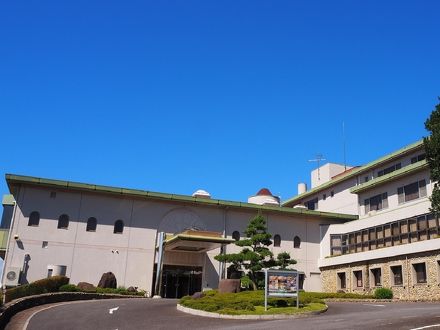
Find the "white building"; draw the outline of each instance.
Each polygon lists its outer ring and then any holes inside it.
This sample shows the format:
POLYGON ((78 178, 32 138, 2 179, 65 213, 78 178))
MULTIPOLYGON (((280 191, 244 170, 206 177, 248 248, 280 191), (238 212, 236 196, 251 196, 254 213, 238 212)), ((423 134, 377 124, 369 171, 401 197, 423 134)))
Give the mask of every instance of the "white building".
POLYGON ((358 218, 354 216, 280 207, 279 200, 264 189, 250 199, 254 204, 211 199, 206 191, 198 191, 192 196, 177 195, 15 175, 5 175, 12 197, 5 204, 5 213, 9 215, 10 223, 9 239, 6 244, 5 273, 2 284, 9 286, 29 282, 56 274, 66 274, 74 284, 83 281, 97 284, 102 274, 109 271, 115 273, 119 286, 135 286, 153 293, 157 265, 159 260, 157 236, 161 232, 166 233, 161 294, 166 297, 178 297, 208 288, 216 288, 220 278, 225 275, 225 267, 214 259, 223 246, 223 252, 239 251, 237 246, 228 243, 242 236, 249 220, 260 212, 266 217, 268 229, 274 236, 274 243, 271 247, 275 255, 286 250, 298 261, 297 267, 303 274, 302 282, 305 290, 322 290, 318 262, 320 253, 321 227, 358 218))
POLYGON ((351 167, 329 163, 311 173, 312 189, 307 191, 305 184, 298 184, 298 195, 282 203, 265 188, 249 198, 248 203, 217 200, 205 191, 199 190, 191 196, 185 196, 14 175, 5 175, 12 196, 3 200, 5 206, 0 241, 6 254, 5 263, 5 274, 22 274, 15 277, 4 276, 2 283, 9 286, 28 282, 61 272, 70 277, 73 284, 82 281, 97 284, 102 273, 111 271, 116 275, 119 285, 135 286, 153 293, 159 255, 156 248, 158 233, 166 232, 161 294, 166 297, 175 297, 209 288, 217 288, 219 279, 226 276, 225 265, 214 260, 215 255, 239 250, 232 242, 241 236, 250 218, 261 212, 266 218, 269 232, 274 235, 272 249, 275 255, 286 250, 298 263, 295 267, 303 273, 301 281, 306 291, 342 291, 371 293, 376 287, 392 287, 396 297, 404 299, 440 298, 440 245, 438 220, 431 215, 429 198, 433 187, 423 148, 423 142, 419 141, 363 166, 351 167))
POLYGON ((423 141, 419 141, 361 167, 350 168, 346 170, 339 165, 327 164, 320 168, 321 181, 311 189, 283 203, 285 207, 304 205, 310 209, 321 211, 346 213, 358 215, 360 219, 340 224, 334 224, 329 226, 321 242, 321 254, 318 262, 322 275, 323 290, 330 291, 370 292, 378 287, 391 287, 397 297, 408 299, 440 297, 440 240, 436 239, 439 233, 438 221, 429 213, 430 204, 429 197, 433 188, 423 146, 423 141))

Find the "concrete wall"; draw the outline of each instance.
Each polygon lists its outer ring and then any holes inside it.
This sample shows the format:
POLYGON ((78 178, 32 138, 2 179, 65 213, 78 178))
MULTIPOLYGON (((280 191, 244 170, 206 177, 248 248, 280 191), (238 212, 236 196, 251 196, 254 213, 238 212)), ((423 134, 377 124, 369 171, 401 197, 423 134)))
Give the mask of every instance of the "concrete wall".
MULTIPOLYGON (((22 267, 26 255, 31 256, 22 281, 30 282, 47 277, 47 265, 64 265, 72 283, 83 281, 97 284, 103 272, 113 271, 120 286, 135 286, 151 292, 155 259, 155 242, 157 230, 174 234, 190 228, 220 232, 225 232, 226 237, 232 237, 233 231, 239 231, 242 237, 250 218, 256 215, 255 210, 235 209, 226 209, 216 206, 186 205, 181 203, 145 200, 99 194, 58 190, 23 185, 16 196, 17 206, 11 235, 18 234, 19 240, 10 240, 5 267, 22 267), (70 221, 68 229, 57 229, 58 217, 62 214, 69 214, 70 221), (28 226, 29 214, 37 210, 40 214, 39 226, 28 226), (96 232, 86 232, 86 226, 88 217, 95 217, 98 223, 96 232), (114 222, 121 218, 126 226, 122 234, 113 234, 114 222), (51 192, 56 192, 56 197, 51 199, 51 192)), ((305 290, 319 290, 321 285, 315 281, 319 273, 318 265, 320 237, 320 225, 336 222, 322 217, 315 218, 275 213, 262 214, 267 218, 269 231, 273 234, 280 234, 282 239, 281 247, 271 247, 275 254, 284 251, 290 252, 291 256, 298 261, 297 268, 305 273, 305 290), (297 235, 302 241, 300 248, 293 248, 293 239, 297 235)), ((202 288, 216 288, 219 281, 220 263, 214 260, 214 256, 220 253, 219 248, 204 254, 165 252, 165 264, 202 266, 204 270, 202 288)), ((240 250, 232 244, 227 247, 227 253, 240 250)))

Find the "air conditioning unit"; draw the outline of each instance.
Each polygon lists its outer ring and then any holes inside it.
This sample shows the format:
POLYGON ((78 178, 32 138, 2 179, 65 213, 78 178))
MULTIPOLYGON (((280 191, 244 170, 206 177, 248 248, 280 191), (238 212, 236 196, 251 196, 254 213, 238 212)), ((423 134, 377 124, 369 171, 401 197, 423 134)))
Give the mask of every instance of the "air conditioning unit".
POLYGON ((21 269, 18 267, 10 267, 6 269, 5 277, 4 282, 5 280, 5 286, 17 286, 19 283, 21 269))

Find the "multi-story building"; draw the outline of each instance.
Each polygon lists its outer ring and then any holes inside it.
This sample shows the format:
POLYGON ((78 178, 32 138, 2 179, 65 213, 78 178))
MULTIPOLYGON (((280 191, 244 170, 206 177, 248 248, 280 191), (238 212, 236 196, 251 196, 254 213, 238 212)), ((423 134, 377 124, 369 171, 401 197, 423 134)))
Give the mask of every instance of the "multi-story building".
POLYGON ((161 295, 167 297, 178 297, 208 288, 216 288, 220 279, 225 275, 225 266, 214 259, 221 251, 231 253, 240 249, 230 242, 240 239, 250 219, 258 214, 265 216, 269 230, 274 236, 271 248, 274 255, 287 250, 298 263, 297 268, 302 274, 300 281, 305 290, 321 291, 321 283, 318 262, 320 251, 320 229, 331 224, 356 219, 356 216, 279 207, 279 200, 265 188, 249 199, 249 203, 214 200, 206 191, 197 191, 192 197, 47 179, 14 175, 5 175, 12 196, 5 200, 5 224, 9 224, 9 240, 5 243, 6 254, 2 285, 9 286, 30 282, 56 274, 67 275, 74 284, 83 281, 97 285, 102 274, 111 270, 115 275, 120 286, 135 286, 150 292, 155 292, 157 272, 162 270, 161 295), (159 233, 166 233, 163 256, 157 248, 159 233))
POLYGON ((12 195, 4 199, 3 223, 0 229, 0 257, 6 253, 2 285, 16 285, 55 274, 64 274, 70 277, 73 284, 82 281, 97 284, 102 273, 112 270, 120 285, 138 287, 154 293, 157 274, 163 266, 161 292, 164 297, 176 297, 204 289, 217 287, 219 279, 226 276, 226 266, 213 258, 218 254, 238 251, 238 247, 230 243, 242 236, 249 219, 259 213, 266 217, 269 232, 274 235, 271 248, 274 255, 287 250, 298 263, 295 267, 302 273, 300 282, 305 291, 341 291, 368 293, 379 287, 391 287, 396 297, 403 299, 425 299, 440 298, 440 245, 438 220, 431 215, 429 198, 433 188, 422 140, 362 166, 354 167, 328 163, 311 172, 311 189, 307 190, 304 183, 298 184, 298 195, 282 203, 266 189, 261 190, 246 203, 212 199, 206 191, 198 191, 191 196, 185 196, 14 175, 5 176, 12 195), (164 237, 159 233, 165 233, 164 254, 158 252, 158 237, 164 237))
POLYGON ((312 189, 306 191, 303 184, 298 185, 301 193, 281 204, 285 207, 295 207, 304 206, 311 210, 346 213, 358 215, 358 219, 341 224, 329 225, 321 241, 321 254, 318 262, 321 272, 323 290, 328 291, 370 292, 379 287, 387 287, 392 288, 396 297, 404 299, 440 298, 440 240, 436 239, 439 234, 439 222, 431 213, 429 197, 433 188, 433 183, 430 179, 430 173, 425 157, 423 142, 419 141, 386 156, 360 167, 347 168, 334 164, 327 164, 312 173, 312 189))

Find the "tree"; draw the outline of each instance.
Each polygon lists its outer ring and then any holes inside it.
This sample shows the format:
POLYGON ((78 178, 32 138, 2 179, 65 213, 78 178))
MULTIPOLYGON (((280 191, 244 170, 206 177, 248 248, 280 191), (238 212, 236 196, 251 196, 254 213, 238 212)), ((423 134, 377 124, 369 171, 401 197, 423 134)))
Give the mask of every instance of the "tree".
MULTIPOLYGON (((222 262, 232 263, 232 267, 237 270, 239 270, 243 268, 247 270, 247 274, 252 282, 252 285, 255 291, 257 288, 257 282, 258 274, 262 269, 277 266, 280 264, 273 258, 273 254, 268 248, 272 243, 271 239, 272 235, 268 233, 265 218, 260 214, 251 219, 245 231, 245 238, 235 242, 236 245, 243 248, 240 253, 222 254, 215 256, 215 259, 222 262)), ((283 260, 290 260, 289 264, 293 264, 287 252, 288 258, 284 257, 280 258, 283 260)), ((283 265, 287 265, 284 261, 283 265)))
POLYGON ((292 259, 291 258, 290 254, 287 252, 282 252, 277 255, 277 267, 278 265, 279 269, 284 270, 288 269, 289 266, 297 263, 296 260, 292 259))
POLYGON ((430 198, 431 204, 430 210, 436 217, 440 216, 440 188, 438 184, 440 180, 440 102, 433 111, 430 116, 425 122, 425 127, 431 134, 423 139, 425 148, 426 156, 427 161, 430 168, 431 175, 431 179, 435 182, 432 194, 430 198))

